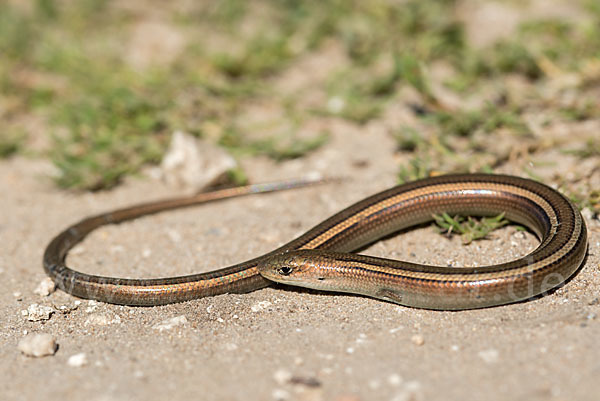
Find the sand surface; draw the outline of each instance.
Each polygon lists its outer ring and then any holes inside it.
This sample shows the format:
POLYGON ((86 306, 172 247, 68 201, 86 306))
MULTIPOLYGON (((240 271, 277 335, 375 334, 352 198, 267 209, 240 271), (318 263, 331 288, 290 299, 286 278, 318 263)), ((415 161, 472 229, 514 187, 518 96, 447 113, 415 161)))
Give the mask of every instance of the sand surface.
MULTIPOLYGON (((459 312, 441 312, 412 309, 359 296, 331 295, 276 287, 239 295, 225 295, 161 307, 125 307, 77 299, 59 291, 45 297, 32 292, 45 276, 41 264, 43 248, 59 230, 85 216, 142 201, 177 195, 177 191, 151 179, 131 179, 111 192, 73 194, 55 189, 47 177, 51 169, 47 162, 16 158, 0 163, 1 218, 0 223, 0 311, 3 323, 0 329, 0 386, 3 400, 151 400, 166 399, 235 400, 597 400, 600 393, 600 277, 598 273, 600 238, 598 221, 587 220, 590 233, 589 257, 580 272, 564 287, 543 298, 507 306, 459 312), (55 355, 36 359, 22 354, 16 346, 26 333, 50 333, 60 345, 55 355), (48 320, 31 322, 21 313, 34 303, 57 309, 48 320), (161 330, 159 324, 172 318, 181 324, 161 330), (84 352, 86 362, 78 366, 70 357, 84 352)), ((261 255, 298 235, 347 205, 395 184, 397 166, 390 137, 376 132, 346 132, 352 127, 343 127, 330 145, 305 158, 279 164, 259 159, 244 166, 254 182, 293 177, 312 171, 348 178, 341 183, 226 201, 206 206, 166 213, 96 230, 72 252, 68 264, 87 272, 126 277, 160 277, 206 271, 261 255)), ((366 253, 440 265, 480 265, 513 259, 535 248, 537 239, 510 226, 492 234, 491 238, 463 247, 459 238, 447 238, 426 226, 373 245, 366 253)))

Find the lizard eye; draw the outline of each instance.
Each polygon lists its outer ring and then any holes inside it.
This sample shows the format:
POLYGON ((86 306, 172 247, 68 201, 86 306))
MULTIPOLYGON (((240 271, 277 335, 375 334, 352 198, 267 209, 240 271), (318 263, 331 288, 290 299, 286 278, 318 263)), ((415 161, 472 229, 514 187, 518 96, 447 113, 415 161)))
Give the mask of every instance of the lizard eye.
POLYGON ((292 268, 288 266, 284 266, 280 268, 279 267, 278 272, 282 275, 288 275, 292 272, 292 268))

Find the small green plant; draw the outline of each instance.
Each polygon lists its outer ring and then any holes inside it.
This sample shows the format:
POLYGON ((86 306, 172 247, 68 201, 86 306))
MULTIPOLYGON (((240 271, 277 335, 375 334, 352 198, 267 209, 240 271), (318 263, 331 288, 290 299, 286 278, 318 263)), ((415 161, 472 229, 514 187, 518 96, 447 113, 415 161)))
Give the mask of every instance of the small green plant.
POLYGON ((588 204, 590 208, 596 215, 600 213, 600 190, 594 190, 589 193, 588 198, 588 204))
POLYGON ((0 134, 0 158, 5 158, 10 156, 18 152, 22 146, 25 139, 25 134, 20 132, 14 132, 9 131, 0 134))
POLYGON ((220 70, 228 76, 232 78, 252 77, 257 78, 263 77, 280 69, 286 61, 290 59, 292 55, 289 50, 287 41, 284 37, 268 38, 258 36, 250 41, 240 54, 219 53, 213 57, 213 61, 216 68, 220 70))
MULTIPOLYGON (((439 172, 478 171, 485 165, 495 167, 505 162, 508 156, 483 139, 501 129, 514 136, 530 133, 524 117, 541 108, 551 121, 557 116, 573 122, 599 118, 596 65, 600 52, 600 7, 595 0, 574 0, 586 19, 526 18, 516 30, 483 48, 472 46, 456 10, 457 0, 430 2, 417 0, 393 1, 244 1, 192 2, 187 7, 171 7, 158 22, 182 37, 184 46, 175 58, 139 68, 126 55, 133 54, 128 37, 146 17, 132 18, 129 10, 111 6, 109 0, 69 2, 37 0, 27 7, 18 6, 16 2, 0 2, 0 126, 0 158, 24 151, 25 139, 40 135, 52 135, 46 156, 51 157, 60 170, 59 185, 70 188, 99 189, 116 185, 123 176, 136 173, 145 164, 160 160, 170 133, 180 129, 219 143, 239 155, 262 155, 278 160, 302 156, 327 142, 327 132, 306 138, 295 134, 309 118, 336 117, 361 126, 388 114, 391 108, 403 108, 414 116, 404 120, 413 134, 398 139, 398 152, 411 153, 412 160, 400 169, 399 180, 404 182, 439 172), (259 103, 277 103, 294 111, 283 118, 286 128, 254 140, 247 137, 245 128, 231 134, 226 127, 245 127, 244 113, 259 103), (575 76, 575 102, 546 101, 543 94, 546 84, 563 75, 575 76), (282 92, 288 74, 301 77, 308 84, 292 94, 282 92), (21 125, 32 118, 43 125, 33 134, 21 125), (516 80, 527 86, 515 96, 507 82, 516 80), (297 71, 298 65, 307 65, 316 70, 297 71), (295 64, 296 60, 314 60, 321 63, 295 64), (212 124, 220 129, 210 132, 204 128, 212 124), (323 65, 329 77, 318 74, 323 65), (21 130, 28 135, 9 134, 21 130)), ((598 157, 597 146, 587 146, 577 156, 598 157)))
POLYGON ((330 136, 328 132, 323 132, 311 138, 299 138, 291 132, 286 135, 277 135, 265 139, 255 140, 249 140, 244 138, 243 134, 234 129, 229 129, 224 133, 219 142, 219 144, 237 154, 256 155, 260 155, 267 156, 278 161, 300 157, 322 146, 328 141, 330 136))
POLYGON ((401 184, 421 179, 428 177, 431 173, 433 171, 429 161, 426 159, 422 159, 417 157, 410 160, 408 165, 402 165, 398 174, 398 183, 401 184))
POLYGON ((587 158, 600 156, 600 139, 596 138, 591 138, 586 141, 584 148, 573 150, 565 150, 564 153, 572 154, 578 157, 583 159, 587 158))
POLYGON ((437 103, 434 95, 431 89, 429 81, 426 75, 423 62, 421 61, 412 54, 407 52, 397 57, 396 60, 398 76, 404 82, 416 89, 424 98, 424 99, 430 103, 437 103))
POLYGON ((479 110, 465 111, 456 111, 448 112, 444 111, 433 114, 430 118, 437 124, 441 132, 449 135, 470 136, 478 130, 488 133, 500 128, 506 128, 510 129, 516 134, 526 135, 530 133, 530 130, 522 120, 518 111, 498 105, 487 104, 485 107, 479 110))
MULTIPOLYGON (((563 188, 563 191, 569 198, 578 208, 580 210, 586 208, 590 209, 592 213, 596 215, 600 214, 600 190, 596 189, 593 189, 586 192, 581 190, 571 189, 567 188, 563 188)), ((567 183, 563 183, 564 186, 567 183)))
POLYGON ((67 104, 56 117, 64 127, 68 127, 68 135, 64 137, 55 137, 56 145, 53 151, 53 161, 60 171, 57 182, 62 187, 79 189, 98 190, 112 187, 118 183, 122 176, 136 172, 143 164, 160 160, 165 139, 161 132, 165 125, 161 117, 161 107, 142 96, 126 88, 120 87, 113 88, 109 87, 91 97, 84 98, 71 104, 67 104))
POLYGON ((494 217, 484 217, 477 219, 472 217, 452 216, 444 212, 440 215, 433 215, 434 221, 441 232, 450 235, 454 233, 460 234, 464 244, 468 244, 473 241, 485 238, 491 232, 510 223, 507 219, 504 218, 504 212, 494 217))

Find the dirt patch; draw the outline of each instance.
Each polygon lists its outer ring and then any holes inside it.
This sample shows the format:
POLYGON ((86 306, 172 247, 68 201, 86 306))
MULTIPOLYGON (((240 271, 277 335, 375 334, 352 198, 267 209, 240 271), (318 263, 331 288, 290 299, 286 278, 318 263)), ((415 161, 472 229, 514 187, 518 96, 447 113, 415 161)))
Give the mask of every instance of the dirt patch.
MULTIPOLYGON (((200 397, 204 399, 358 400, 495 399, 593 399, 600 389, 595 378, 600 370, 596 340, 600 334, 598 256, 600 241, 598 221, 590 221, 590 253, 582 270, 564 287, 541 299, 497 308, 459 312, 437 312, 412 309, 358 296, 320 294, 277 287, 240 295, 225 295, 161 307, 143 308, 117 306, 73 298, 59 291, 45 298, 33 292, 44 276, 40 261, 44 246, 61 228, 89 214, 140 201, 174 195, 170 189, 150 179, 133 179, 114 191, 91 194, 71 194, 54 189, 44 177, 48 164, 19 158, 0 163, 4 216, 1 224, 0 293, 3 317, 0 374, 5 400, 31 399, 42 394, 48 399, 77 399, 108 400, 200 397), (26 333, 48 333, 56 339, 59 349, 53 357, 33 358, 22 355, 17 346, 26 333), (30 321, 20 312, 35 303, 55 309, 48 320, 30 321)), ((276 164, 263 158, 244 163, 251 176, 267 180, 300 175, 311 169, 352 178, 337 184, 235 200, 144 218, 131 223, 99 229, 83 242, 69 258, 69 263, 84 271, 119 276, 167 276, 209 270, 260 255, 299 234, 346 205, 395 184, 394 157, 386 130, 349 134, 339 125, 333 142, 305 160, 276 164)), ((442 265, 460 266, 493 263, 518 257, 536 246, 535 238, 509 227, 494 233, 490 239, 463 246, 458 238, 449 240, 428 226, 374 245, 366 253, 442 265)))

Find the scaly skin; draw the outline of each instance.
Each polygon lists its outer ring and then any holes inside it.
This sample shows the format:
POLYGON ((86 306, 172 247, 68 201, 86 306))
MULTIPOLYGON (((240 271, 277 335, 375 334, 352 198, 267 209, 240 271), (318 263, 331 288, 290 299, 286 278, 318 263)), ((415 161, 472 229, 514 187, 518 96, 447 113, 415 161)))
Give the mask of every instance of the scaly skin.
POLYGON ((491 306, 515 302, 544 292, 561 284, 577 270, 587 251, 587 233, 581 214, 569 200, 551 188, 533 181, 510 176, 479 174, 465 174, 434 177, 401 185, 362 200, 324 221, 296 239, 263 256, 212 272, 162 279, 126 279, 88 275, 71 269, 64 264, 69 250, 95 228, 107 224, 118 223, 145 215, 231 197, 280 190, 308 185, 322 181, 302 180, 242 187, 200 194, 192 197, 149 203, 90 217, 69 227, 51 241, 44 254, 44 268, 62 290, 77 296, 111 303, 133 305, 160 305, 220 294, 249 292, 269 285, 269 280, 317 289, 358 293, 410 306, 435 309, 463 309, 491 306), (451 269, 363 256, 349 253, 396 231, 431 220, 433 214, 442 213, 474 215, 494 215, 504 212, 508 219, 525 225, 534 231, 541 240, 540 246, 527 256, 509 263, 470 269, 451 269))

